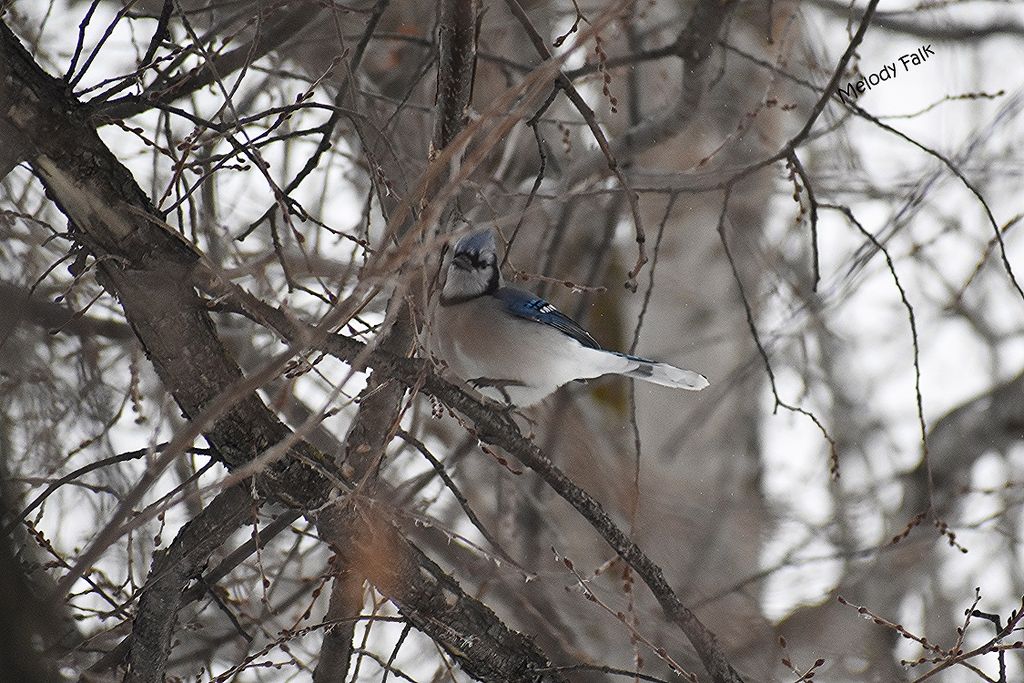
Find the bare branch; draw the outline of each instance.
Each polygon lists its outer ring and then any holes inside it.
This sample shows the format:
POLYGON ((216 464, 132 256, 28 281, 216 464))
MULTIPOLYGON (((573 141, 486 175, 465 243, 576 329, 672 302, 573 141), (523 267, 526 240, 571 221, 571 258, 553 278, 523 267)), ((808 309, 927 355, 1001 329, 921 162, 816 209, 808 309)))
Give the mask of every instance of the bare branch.
MULTIPOLYGON (((1024 35, 1024 24, 1011 20, 998 20, 983 24, 975 25, 953 22, 944 17, 941 21, 933 22, 926 19, 906 18, 895 12, 877 14, 874 24, 879 28, 893 33, 916 36, 930 40, 951 42, 968 40, 972 41, 991 37, 1024 35)), ((812 3, 841 17, 848 17, 860 14, 860 10, 851 3, 839 2, 835 0, 808 0, 812 3)), ((927 15, 922 10, 918 15, 927 15)))
POLYGON ((132 637, 128 658, 128 672, 124 680, 134 683, 158 682, 164 680, 164 669, 171 647, 171 636, 187 583, 197 575, 212 553, 224 543, 228 537, 254 515, 256 505, 244 484, 227 490, 218 496, 194 519, 181 530, 165 553, 155 558, 140 599, 132 630, 132 637))

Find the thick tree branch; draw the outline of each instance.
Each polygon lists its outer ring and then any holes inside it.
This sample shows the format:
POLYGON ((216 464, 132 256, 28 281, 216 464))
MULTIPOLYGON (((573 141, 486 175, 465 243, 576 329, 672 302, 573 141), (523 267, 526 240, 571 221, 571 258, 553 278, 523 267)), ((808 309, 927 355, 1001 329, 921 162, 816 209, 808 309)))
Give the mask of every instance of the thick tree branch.
POLYGON ((243 483, 221 493, 195 518, 183 527, 167 550, 155 556, 141 596, 133 626, 128 660, 129 673, 124 680, 131 683, 158 682, 163 680, 163 667, 153 665, 167 660, 171 647, 171 638, 177 613, 183 603, 185 587, 190 580, 195 578, 212 553, 226 541, 228 537, 253 516, 257 505, 243 483))
MULTIPOLYGON (((313 683, 327 683, 347 680, 353 648, 353 639, 357 621, 354 617, 360 613, 363 603, 363 589, 365 578, 349 566, 342 566, 335 571, 325 621, 336 624, 325 630, 316 666, 313 675, 313 683)), ((336 562, 340 562, 340 555, 336 562)))
POLYGON ((447 0, 440 4, 441 10, 438 25, 439 34, 438 73, 436 96, 437 113, 435 119, 433 142, 435 148, 440 149, 447 145, 464 127, 472 94, 476 63, 479 0, 447 0))
POLYGON ((27 148, 15 128, 0 120, 0 139, 3 143, 0 147, 0 180, 2 180, 24 159, 27 148))

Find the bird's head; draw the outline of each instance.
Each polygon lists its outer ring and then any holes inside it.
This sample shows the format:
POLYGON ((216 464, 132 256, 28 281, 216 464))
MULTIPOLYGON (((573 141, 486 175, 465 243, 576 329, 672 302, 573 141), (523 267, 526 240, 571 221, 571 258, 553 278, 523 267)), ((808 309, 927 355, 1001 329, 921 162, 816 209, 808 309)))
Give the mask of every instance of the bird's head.
POLYGON ((501 286, 501 277, 497 259, 497 250, 493 231, 489 228, 471 233, 459 239, 452 250, 445 283, 442 290, 441 303, 447 305, 463 302, 481 296, 492 293, 501 286))

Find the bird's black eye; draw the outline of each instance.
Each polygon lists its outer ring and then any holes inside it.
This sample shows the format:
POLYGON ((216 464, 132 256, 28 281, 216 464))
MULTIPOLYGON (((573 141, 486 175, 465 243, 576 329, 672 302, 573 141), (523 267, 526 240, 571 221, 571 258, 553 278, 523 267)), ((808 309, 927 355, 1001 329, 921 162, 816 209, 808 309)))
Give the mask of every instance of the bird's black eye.
POLYGON ((495 261, 494 255, 490 254, 482 255, 476 252, 460 252, 454 256, 453 265, 461 269, 467 270, 480 269, 494 265, 495 261))
POLYGON ((455 255, 452 262, 453 266, 459 269, 468 271, 473 269, 473 264, 469 254, 463 252, 455 255))

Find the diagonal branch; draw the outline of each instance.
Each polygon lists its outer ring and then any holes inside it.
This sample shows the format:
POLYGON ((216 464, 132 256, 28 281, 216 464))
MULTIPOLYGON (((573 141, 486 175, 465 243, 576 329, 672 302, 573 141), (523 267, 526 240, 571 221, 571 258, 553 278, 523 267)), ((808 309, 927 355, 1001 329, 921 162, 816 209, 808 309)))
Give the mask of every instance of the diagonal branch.
POLYGON ((222 492, 198 515, 181 530, 167 550, 155 557, 141 596, 133 625, 128 661, 130 671, 124 680, 134 683, 149 681, 157 683, 163 679, 163 667, 155 664, 166 661, 172 645, 171 638, 177 613, 183 603, 185 587, 208 560, 211 554, 254 514, 255 503, 243 484, 222 492))

